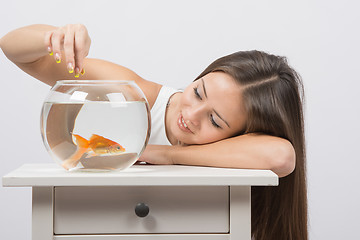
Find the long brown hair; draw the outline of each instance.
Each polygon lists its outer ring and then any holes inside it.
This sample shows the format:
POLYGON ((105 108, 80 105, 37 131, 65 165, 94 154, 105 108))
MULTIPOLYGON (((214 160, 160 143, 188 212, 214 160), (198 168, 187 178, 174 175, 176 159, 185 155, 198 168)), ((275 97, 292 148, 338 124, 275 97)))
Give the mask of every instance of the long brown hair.
POLYGON ((234 53, 216 60, 205 69, 196 79, 198 79, 211 72, 218 71, 224 72, 232 76, 241 86, 247 114, 247 125, 244 133, 255 133, 266 134, 283 138, 291 142, 295 150, 296 156, 296 167, 290 175, 280 178, 278 187, 252 187, 252 235, 255 240, 308 240, 307 221, 307 205, 306 166, 303 109, 304 92, 301 78, 294 69, 289 66, 285 57, 281 57, 254 50, 234 53))

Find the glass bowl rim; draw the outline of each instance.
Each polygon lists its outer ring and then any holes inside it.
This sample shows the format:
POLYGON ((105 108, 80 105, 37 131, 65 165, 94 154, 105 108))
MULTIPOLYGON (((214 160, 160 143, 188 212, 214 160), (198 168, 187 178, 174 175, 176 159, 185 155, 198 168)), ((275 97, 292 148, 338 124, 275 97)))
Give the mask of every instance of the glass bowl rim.
POLYGON ((124 85, 129 84, 136 84, 135 81, 131 80, 58 80, 55 85, 67 85, 86 84, 92 84, 96 85, 107 84, 120 84, 124 85))

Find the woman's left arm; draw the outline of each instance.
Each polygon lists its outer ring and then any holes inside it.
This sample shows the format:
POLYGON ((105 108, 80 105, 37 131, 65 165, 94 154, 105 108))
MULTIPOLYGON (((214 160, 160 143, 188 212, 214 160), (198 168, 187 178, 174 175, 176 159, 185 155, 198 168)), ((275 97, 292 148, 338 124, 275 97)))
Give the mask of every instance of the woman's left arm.
POLYGON ((191 165, 217 167, 237 168, 250 169, 266 169, 271 170, 276 173, 279 177, 284 177, 291 173, 295 167, 296 158, 294 149, 291 143, 284 139, 267 135, 251 134, 247 134, 204 145, 176 146, 148 145, 139 161, 144 161, 151 164, 172 164, 191 165))

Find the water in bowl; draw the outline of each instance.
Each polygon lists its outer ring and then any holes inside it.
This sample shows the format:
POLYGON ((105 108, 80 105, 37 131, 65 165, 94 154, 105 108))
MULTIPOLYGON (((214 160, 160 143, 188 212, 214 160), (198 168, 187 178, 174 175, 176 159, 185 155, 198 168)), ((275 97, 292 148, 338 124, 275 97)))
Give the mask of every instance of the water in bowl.
POLYGON ((44 142, 51 156, 61 165, 66 169, 71 170, 104 170, 125 169, 135 163, 146 146, 150 131, 150 128, 147 105, 146 101, 136 101, 120 102, 90 101, 85 103, 63 102, 44 102, 41 123, 42 134, 44 142))

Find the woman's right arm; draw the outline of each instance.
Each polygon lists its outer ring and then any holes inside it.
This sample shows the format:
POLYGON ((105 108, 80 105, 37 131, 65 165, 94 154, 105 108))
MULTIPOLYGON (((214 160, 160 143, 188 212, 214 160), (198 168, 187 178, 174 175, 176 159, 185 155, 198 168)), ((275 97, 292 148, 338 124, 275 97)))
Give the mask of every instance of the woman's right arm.
MULTIPOLYGON (((51 86, 54 85, 57 80, 64 79, 70 79, 76 74, 69 74, 66 67, 66 61, 71 61, 71 58, 67 59, 64 52, 64 47, 60 48, 61 41, 64 40, 60 38, 59 28, 47 25, 31 25, 29 26, 23 27, 10 32, 0 40, 0 45, 5 55, 15 64, 24 71, 43 82, 51 86), (55 56, 61 56, 62 54, 63 61, 56 63, 55 56), (49 37, 50 43, 44 38, 49 37), (55 54, 50 55, 49 53, 55 51, 55 54), (49 46, 52 51, 47 51, 49 46)), ((75 43, 85 48, 82 42, 75 43)), ((73 32, 75 32, 76 28, 73 28, 73 32)))
POLYGON ((57 27, 46 25, 31 25, 17 29, 9 33, 0 39, 0 46, 4 53, 11 61, 28 74, 53 87, 57 80, 71 79, 96 80, 107 80, 118 79, 135 81, 143 91, 147 98, 151 108, 161 87, 161 85, 145 80, 129 69, 125 67, 109 62, 103 60, 86 58, 90 48, 91 41, 85 26, 80 24, 70 24, 62 27, 57 27))

